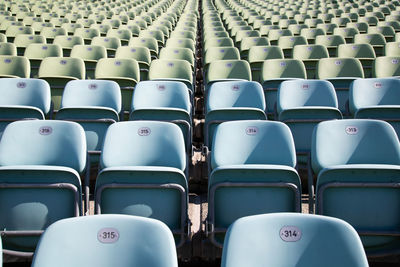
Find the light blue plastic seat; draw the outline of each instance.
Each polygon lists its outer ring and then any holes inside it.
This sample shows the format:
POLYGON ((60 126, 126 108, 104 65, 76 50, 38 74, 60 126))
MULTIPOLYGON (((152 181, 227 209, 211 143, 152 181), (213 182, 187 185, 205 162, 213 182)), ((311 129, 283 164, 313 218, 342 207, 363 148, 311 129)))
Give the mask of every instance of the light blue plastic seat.
POLYGON ((298 59, 269 59, 264 61, 262 66, 261 73, 261 83, 263 87, 265 96, 267 113, 268 117, 272 118, 276 116, 276 96, 278 88, 280 83, 286 80, 297 79, 306 79, 306 71, 304 63, 298 59))
POLYGON ((62 267, 71 266, 81 267, 86 266, 93 266, 104 267, 112 265, 117 265, 121 267, 135 266, 162 267, 178 267, 175 247, 173 237, 170 230, 161 222, 153 219, 124 215, 98 215, 77 218, 73 218, 61 220, 53 224, 45 231, 36 251, 32 266, 35 267, 43 267, 58 266, 62 267))
POLYGON ((191 152, 192 134, 192 110, 189 91, 183 82, 175 81, 163 81, 146 81, 138 83, 133 94, 130 116, 130 120, 146 120, 167 121, 175 123, 181 128, 185 141, 186 151, 191 152))
POLYGON ((371 79, 358 79, 352 82, 349 93, 349 104, 350 112, 355 118, 374 119, 380 119, 389 122, 394 128, 400 137, 400 80, 396 78, 373 78, 371 79))
POLYGON ((224 82, 218 82, 214 83, 208 88, 205 103, 204 144, 209 148, 207 149, 212 150, 212 140, 216 126, 225 121, 240 120, 266 120, 265 108, 266 109, 263 89, 259 83, 251 81, 226 81, 224 82))
POLYGON ((50 87, 46 81, 37 79, 21 78, 1 78, 0 83, 0 138, 6 126, 11 122, 23 119, 37 119, 44 120, 46 116, 48 116, 50 112, 50 87))
POLYGON ((399 189, 400 175, 400 146, 398 138, 392 126, 385 121, 361 119, 328 121, 322 122, 315 127, 312 142, 312 166, 314 173, 318 175, 316 189, 316 213, 339 218, 344 220, 351 224, 358 232, 368 255, 385 255, 399 251, 399 233, 400 218, 396 212, 400 207, 400 193, 399 189))
POLYGON ((359 59, 355 58, 346 57, 344 58, 323 58, 318 62, 317 66, 316 79, 324 79, 330 81, 334 85, 336 93, 338 100, 339 109, 345 117, 349 115, 348 108, 348 94, 350 83, 354 80, 358 78, 364 78, 364 74, 363 70, 362 65, 359 59))
POLYGON ((88 152, 90 156, 90 160, 91 164, 98 164, 105 134, 109 126, 113 123, 119 121, 121 110, 121 91, 119 86, 115 81, 101 80, 75 80, 67 83, 64 90, 60 109, 56 115, 56 119, 74 121, 80 124, 85 131, 88 152))
POLYGON ((359 237, 353 227, 342 220, 325 216, 288 213, 279 213, 250 216, 239 219, 231 225, 227 233, 223 250, 221 267, 233 267, 250 266, 254 267, 271 266, 294 266, 298 267, 319 266, 334 267, 338 266, 369 267, 368 262, 359 237))
POLYGON ((39 236, 49 225, 58 220, 65 218, 83 215, 82 202, 82 193, 80 176, 86 168, 86 145, 84 132, 81 126, 75 123, 62 121, 27 120, 14 122, 8 125, 3 133, 0 144, 0 199, 1 197, 0 208, 1 212, 0 221, 4 253, 23 257, 26 256, 30 257, 35 249, 39 236))
POLYGON ((181 129, 176 125, 170 122, 148 121, 130 121, 115 123, 109 127, 105 137, 100 163, 100 172, 96 180, 95 197, 95 212, 105 214, 113 213, 134 215, 153 218, 160 220, 167 224, 174 234, 177 246, 181 246, 186 239, 188 226, 188 206, 187 163, 184 138, 181 129))
POLYGON ((299 212, 301 208, 301 183, 297 172, 294 168, 296 164, 295 145, 290 130, 286 125, 280 122, 250 120, 225 122, 216 127, 213 143, 208 184, 208 207, 207 232, 213 244, 220 247, 222 246, 226 229, 238 218, 251 215, 276 212, 299 212))

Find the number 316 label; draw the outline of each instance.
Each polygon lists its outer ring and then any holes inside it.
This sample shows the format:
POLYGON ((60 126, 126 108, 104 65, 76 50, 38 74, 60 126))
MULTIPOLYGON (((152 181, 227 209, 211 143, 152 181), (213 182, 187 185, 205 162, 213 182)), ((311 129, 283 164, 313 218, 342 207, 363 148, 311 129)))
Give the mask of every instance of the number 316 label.
POLYGON ((302 235, 301 231, 298 227, 294 226, 285 226, 281 228, 280 232, 280 236, 283 241, 288 242, 296 242, 300 240, 302 235))
POLYGON ((119 237, 119 233, 117 229, 111 228, 104 228, 100 230, 99 229, 98 236, 97 234, 98 240, 102 243, 114 243, 118 241, 119 237))

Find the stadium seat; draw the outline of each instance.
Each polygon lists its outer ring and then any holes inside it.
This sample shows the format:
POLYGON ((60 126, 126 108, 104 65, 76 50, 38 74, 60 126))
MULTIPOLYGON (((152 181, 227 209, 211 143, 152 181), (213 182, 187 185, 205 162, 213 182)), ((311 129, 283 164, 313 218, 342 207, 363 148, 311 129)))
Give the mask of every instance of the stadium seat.
POLYGON ((259 83, 248 81, 226 81, 224 82, 218 82, 214 83, 208 88, 205 102, 204 145, 207 146, 208 150, 212 150, 212 140, 216 126, 225 121, 242 120, 266 120, 265 107, 265 100, 262 88, 259 83))
POLYGON ((26 257, 32 256, 40 235, 49 225, 58 220, 65 218, 83 215, 82 202, 82 193, 80 177, 86 166, 86 143, 83 129, 77 124, 72 122, 35 120, 13 122, 8 125, 3 133, 0 145, 0 178, 2 186, 0 192, 3 200, 0 205, 2 215, 0 221, 3 246, 3 253, 26 257))
POLYGON ((384 47, 386 43, 386 41, 384 37, 381 33, 368 33, 364 34, 356 34, 354 37, 354 43, 359 44, 363 43, 367 43, 373 46, 375 53, 377 57, 382 56, 383 56, 384 52, 384 47))
POLYGON ((130 113, 130 120, 152 120, 173 122, 181 128, 185 141, 186 151, 191 152, 192 130, 192 109, 189 91, 187 87, 184 83, 177 81, 156 81, 151 81, 141 82, 137 84, 133 93, 132 103, 130 113))
POLYGON ((248 57, 249 49, 250 49, 255 46, 269 46, 269 42, 267 38, 265 37, 246 37, 242 39, 240 43, 240 51, 241 59, 247 59, 248 57))
POLYGON ((325 216, 304 214, 280 213, 276 214, 255 215, 242 218, 234 222, 228 230, 223 248, 222 267, 256 266, 296 266, 300 267, 311 266, 324 266, 328 267, 339 266, 368 267, 368 262, 361 241, 354 228, 342 220, 325 216))
POLYGON ((326 121, 317 125, 313 133, 312 150, 312 165, 314 173, 318 175, 316 189, 316 213, 339 218, 348 222, 358 231, 368 256, 385 255, 398 251, 399 238, 397 234, 399 223, 399 216, 393 216, 392 210, 396 210, 399 206, 398 198, 399 194, 398 186, 400 174, 400 145, 396 134, 392 126, 384 121, 361 119, 326 121))
POLYGON ((44 36, 46 38, 46 42, 51 44, 56 36, 65 36, 67 35, 66 30, 62 28, 52 27, 43 27, 40 32, 40 35, 44 36))
POLYGON ((203 71, 204 75, 206 75, 208 71, 209 66, 212 61, 219 60, 240 60, 240 53, 238 48, 229 46, 224 47, 226 46, 219 47, 215 46, 216 47, 210 47, 205 51, 203 59, 203 71))
POLYGON ((380 119, 389 122, 395 129, 399 137, 400 135, 400 100, 399 96, 400 90, 399 91, 400 80, 396 78, 373 78, 371 79, 357 79, 351 83, 349 95, 349 105, 350 111, 354 118, 375 119, 380 119))
POLYGON ((308 44, 307 39, 303 36, 283 36, 278 39, 278 46, 281 47, 285 58, 291 58, 293 57, 293 53, 292 53, 295 46, 302 45, 306 45, 308 44))
POLYGON ((64 57, 47 57, 42 60, 40 65, 38 74, 39 78, 47 81, 50 85, 52 102, 54 111, 57 111, 60 107, 61 99, 64 87, 68 81, 81 79, 85 79, 85 68, 84 61, 78 58, 64 57))
POLYGON ((90 44, 92 39, 95 37, 99 37, 100 35, 100 33, 98 29, 92 28, 79 28, 74 32, 74 36, 78 36, 83 38, 85 44, 90 44))
POLYGON ((249 49, 248 56, 248 61, 250 64, 252 76, 252 80, 255 81, 260 82, 261 80, 261 69, 264 61, 268 59, 283 59, 284 55, 282 50, 283 49, 278 46, 254 46, 249 49))
POLYGON ((96 66, 95 75, 95 79, 104 80, 111 80, 117 82, 120 86, 122 98, 122 109, 125 113, 129 112, 131 104, 133 91, 136 85, 140 80, 140 73, 139 66, 138 62, 134 59, 130 58, 102 58, 98 60, 96 66))
POLYGON ((23 56, 15 56, 1 55, 0 58, 0 78, 29 78, 30 76, 30 64, 29 59, 23 56))
POLYGON ((386 42, 384 53, 385 56, 399 57, 400 55, 400 42, 388 42, 387 44, 386 42))
POLYGON ((80 267, 94 265, 101 267, 110 266, 110 264, 117 264, 122 267, 138 265, 152 267, 158 266, 169 267, 177 267, 178 263, 172 233, 164 224, 157 220, 139 217, 124 215, 100 215, 98 216, 90 216, 60 220, 52 225, 45 231, 36 251, 32 266, 35 267, 48 267, 56 265, 60 265, 60 267, 73 266, 80 267), (146 249, 152 246, 157 252, 146 249))
POLYGON ((330 57, 334 57, 336 56, 337 46, 341 44, 345 44, 346 42, 343 36, 333 34, 335 35, 321 35, 317 36, 315 40, 315 44, 322 45, 326 46, 328 50, 329 56, 330 57))
POLYGON ((2 78, 0 81, 0 95, 2 96, 0 99, 0 136, 7 125, 11 122, 22 119, 39 119, 44 120, 49 115, 50 109, 50 88, 47 82, 38 79, 20 78, 2 78))
POLYGON ((109 125, 119 121, 121 110, 121 93, 119 85, 115 81, 97 80, 75 80, 67 83, 64 89, 60 108, 56 115, 56 119, 61 120, 75 121, 81 125, 85 132, 88 153, 90 157, 90 163, 96 165, 98 164, 105 134, 109 125))
POLYGON ((101 168, 96 181, 95 196, 95 213, 100 214, 127 214, 153 218, 163 221, 175 234, 175 242, 178 247, 184 243, 187 233, 185 229, 188 225, 188 205, 187 164, 184 139, 182 132, 178 126, 172 123, 155 121, 131 121, 116 123, 110 126, 106 134, 100 162, 101 168))
POLYGON ((194 70, 195 64, 195 58, 193 52, 188 48, 179 48, 169 47, 165 47, 160 50, 160 53, 159 58, 162 59, 172 59, 172 60, 176 59, 185 60, 189 62, 193 70, 194 70))
POLYGON ((22 56, 23 56, 26 48, 29 44, 36 43, 46 43, 46 39, 42 36, 41 35, 27 34, 19 34, 17 35, 16 35, 13 42, 17 48, 17 55, 22 56))
POLYGON ((359 59, 363 67, 364 75, 365 78, 370 78, 372 74, 372 66, 376 56, 373 47, 369 44, 342 44, 338 46, 337 55, 337 57, 344 58, 346 57, 355 58, 359 59))
POLYGON ((372 68, 372 77, 376 78, 395 77, 400 77, 400 57, 396 56, 381 56, 383 57, 378 57, 376 58, 372 68))
POLYGON ((147 47, 139 46, 134 47, 130 46, 122 46, 117 49, 115 56, 115 58, 130 58, 134 59, 138 62, 140 70, 140 80, 143 81, 148 80, 148 73, 151 61, 151 56, 150 51, 147 47))
POLYGON ((158 54, 159 50, 158 46, 157 41, 155 38, 151 37, 132 37, 129 43, 130 48, 131 47, 138 47, 136 46, 142 47, 146 47, 150 50, 151 58, 154 59, 158 58, 158 54))
POLYGON ((339 109, 345 117, 349 115, 347 103, 348 103, 348 92, 350 84, 352 81, 358 78, 364 78, 363 68, 361 62, 356 58, 324 58, 319 61, 317 65, 316 79, 324 79, 330 81, 334 85, 338 99, 339 109))
POLYGON ((300 212, 301 192, 300 179, 295 169, 296 159, 293 139, 289 129, 286 125, 280 122, 250 120, 225 122, 217 127, 213 140, 213 148, 211 152, 210 170, 208 184, 208 214, 206 231, 212 243, 220 248, 224 242, 224 234, 226 230, 236 219, 246 216, 265 213, 278 212, 300 212))
POLYGON ((69 57, 72 49, 75 45, 82 45, 85 43, 84 42, 83 38, 79 36, 75 36, 59 35, 60 36, 56 36, 53 41, 53 44, 57 44, 61 46, 63 52, 63 56, 65 57, 69 57))
POLYGON ((117 28, 119 29, 109 29, 107 32, 106 37, 115 37, 119 39, 121 43, 122 46, 124 46, 128 45, 129 41, 132 36, 132 32, 130 30, 126 29, 121 29, 117 28))
POLYGON ((313 44, 314 45, 296 45, 293 50, 293 58, 296 59, 300 60, 304 63, 306 70, 308 80, 309 79, 313 79, 315 78, 316 66, 318 62, 321 58, 328 58, 329 56, 327 48, 325 47, 326 46, 313 44))
POLYGON ((97 36, 92 38, 91 45, 96 45, 103 46, 106 48, 108 57, 114 57, 116 52, 117 48, 121 46, 121 42, 119 38, 115 37, 107 37, 97 36))
POLYGON ((78 45, 78 44, 73 46, 70 56, 72 57, 79 58, 83 59, 83 60, 85 64, 86 74, 85 78, 88 79, 94 79, 95 77, 95 73, 96 65, 99 59, 108 57, 107 56, 107 51, 105 47, 100 45, 78 45))
POLYGON ((262 71, 261 81, 264 91, 266 103, 267 114, 270 119, 276 117, 276 94, 280 83, 286 80, 295 79, 306 79, 306 70, 304 64, 301 60, 295 59, 269 59, 264 61, 262 66, 261 73, 262 71))
POLYGON ((31 72, 30 77, 35 78, 37 78, 40 65, 42 60, 47 57, 61 57, 63 56, 63 52, 60 46, 56 44, 50 44, 32 43, 27 46, 24 53, 24 56, 28 58, 30 62, 31 70, 31 72))

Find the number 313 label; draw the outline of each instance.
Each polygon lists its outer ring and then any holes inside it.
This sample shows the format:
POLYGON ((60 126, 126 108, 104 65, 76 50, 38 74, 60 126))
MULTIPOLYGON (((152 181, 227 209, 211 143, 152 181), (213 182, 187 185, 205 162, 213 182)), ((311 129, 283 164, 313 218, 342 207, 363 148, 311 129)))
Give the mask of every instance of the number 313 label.
POLYGON ((300 240, 302 235, 302 233, 300 229, 298 227, 294 226, 285 226, 280 229, 280 236, 283 241, 288 242, 296 242, 300 240))
POLYGON ((119 233, 117 229, 113 228, 104 228, 100 230, 99 231, 97 237, 100 242, 103 243, 114 243, 118 241, 119 237, 119 233))

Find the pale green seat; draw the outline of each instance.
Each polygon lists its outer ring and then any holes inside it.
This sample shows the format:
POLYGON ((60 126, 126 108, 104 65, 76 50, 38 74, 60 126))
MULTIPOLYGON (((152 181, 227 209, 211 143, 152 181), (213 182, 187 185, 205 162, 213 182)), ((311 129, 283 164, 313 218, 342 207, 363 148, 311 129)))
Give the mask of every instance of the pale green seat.
POLYGON ((308 18, 304 20, 304 24, 308 26, 310 27, 308 28, 316 28, 317 25, 325 22, 322 19, 318 18, 308 18))
POLYGON ((13 42, 15 45, 17 49, 17 55, 22 56, 24 55, 25 50, 28 45, 34 43, 38 43, 42 44, 46 43, 46 39, 42 36, 41 35, 27 34, 20 34, 16 35, 13 42))
POLYGON ((281 36, 278 40, 278 46, 281 47, 285 58, 292 58, 293 56, 292 52, 293 52, 294 47, 298 45, 307 45, 308 43, 307 39, 303 36, 281 36))
POLYGON ((165 42, 164 33, 160 30, 147 29, 145 30, 140 31, 139 36, 139 37, 148 38, 154 38, 158 41, 157 42, 159 49, 164 46, 165 42))
POLYGON ((51 90, 51 95, 53 107, 56 112, 60 107, 63 90, 67 82, 74 80, 85 79, 85 65, 83 60, 79 58, 65 57, 47 57, 42 60, 39 69, 38 77, 45 80, 49 83, 51 90))
POLYGON ((267 115, 270 117, 275 117, 276 113, 276 96, 278 88, 281 83, 286 80, 295 79, 306 79, 306 71, 304 63, 300 60, 296 59, 269 59, 264 61, 262 66, 261 73, 261 83, 263 87, 265 96, 266 104, 267 115))
POLYGON ((129 43, 130 48, 131 47, 139 47, 137 46, 143 47, 147 47, 150 51, 152 60, 158 58, 159 49, 158 46, 157 41, 155 38, 151 37, 132 37, 129 43))
POLYGON ((192 41, 196 41, 196 33, 189 31, 180 30, 179 28, 171 32, 170 38, 188 38, 194 40, 192 41))
POLYGON ((337 35, 341 35, 346 41, 346 43, 353 43, 354 41, 354 36, 357 34, 359 34, 359 30, 357 28, 349 27, 346 27, 342 28, 336 28, 333 33, 333 34, 337 35))
POLYGON ((366 22, 351 22, 346 24, 346 28, 356 28, 359 32, 360 33, 367 33, 369 26, 366 22))
POLYGON ((308 13, 307 15, 304 11, 304 13, 297 14, 294 16, 294 20, 295 19, 299 22, 297 23, 304 24, 305 20, 311 18, 311 17, 308 13))
POLYGON ((17 56, 17 49, 14 43, 0 42, 0 55, 17 56))
POLYGON ((382 21, 378 22, 377 26, 389 26, 393 28, 391 29, 393 29, 395 33, 400 31, 400 22, 395 20, 394 21, 388 20, 386 21, 382 21))
POLYGON ((309 28, 308 25, 302 24, 291 24, 293 25, 289 25, 288 29, 292 31, 293 35, 300 35, 301 30, 305 28, 309 28))
POLYGON ((130 120, 147 120, 166 121, 174 123, 181 128, 185 141, 186 152, 191 152, 192 147, 192 129, 191 125, 192 117, 192 109, 189 91, 184 83, 177 81, 145 81, 137 84, 134 90, 130 112, 130 120))
MULTIPOLYGON (((118 28, 124 30, 126 29, 130 31, 133 38, 134 37, 138 37, 140 32, 140 27, 137 25, 122 25, 118 28)), ((167 30, 168 32, 168 29, 167 30)))
POLYGON ((348 17, 336 17, 331 20, 331 23, 335 23, 336 24, 340 27, 347 27, 346 24, 353 21, 348 17))
MULTIPOLYGON (((293 33, 288 29, 270 29, 268 33, 268 39, 271 45, 277 45, 278 43, 279 38, 282 36, 293 36, 293 33)), ((263 36, 262 32, 261 33, 263 36)))
POLYGON ((122 101, 122 109, 125 113, 129 111, 131 104, 133 91, 136 85, 140 80, 140 71, 138 62, 134 59, 130 58, 102 58, 97 61, 95 72, 95 79, 102 80, 110 80, 114 81, 118 83, 121 89, 122 101))
POLYGON ((83 59, 85 64, 86 74, 85 78, 88 79, 94 79, 95 77, 95 73, 96 65, 99 59, 108 57, 107 56, 107 51, 105 47, 100 45, 88 45, 78 44, 73 46, 70 56, 72 57, 79 58, 83 59))
POLYGON ((312 151, 312 165, 314 173, 318 175, 316 189, 316 213, 339 218, 348 222, 358 231, 368 256, 387 255, 399 250, 399 239, 398 235, 399 217, 391 211, 399 209, 399 193, 398 186, 400 175, 400 145, 395 131, 391 125, 384 121, 361 119, 353 119, 350 120, 325 121, 316 126, 313 134, 312 151))
POLYGON ((376 58, 374 49, 373 49, 372 45, 368 44, 342 44, 338 46, 337 56, 343 58, 347 57, 354 58, 358 58, 360 61, 363 67, 364 75, 365 78, 370 78, 372 74, 372 66, 375 59, 376 58))
POLYGON ((5 34, 7 37, 8 42, 13 42, 16 36, 20 34, 34 34, 33 28, 29 26, 25 26, 19 25, 21 26, 15 25, 12 25, 8 26, 5 32, 5 34))
POLYGON ((30 62, 30 68, 31 70, 30 77, 35 78, 39 77, 38 76, 39 68, 42 60, 47 57, 61 57, 63 56, 63 52, 60 46, 56 44, 55 44, 32 43, 27 46, 24 53, 24 56, 28 58, 30 62))
POLYGON ((82 267, 94 265, 100 267, 108 266, 111 264, 117 264, 122 267, 135 266, 143 266, 154 267, 158 266, 167 267, 177 267, 178 264, 174 242, 172 233, 163 223, 157 220, 125 215, 102 215, 98 216, 89 216, 62 220, 52 225, 45 231, 36 251, 32 266, 36 267, 40 266, 47 267, 58 265, 61 267, 70 266, 82 267), (147 248, 152 247, 157 253, 147 248))
POLYGON ((400 80, 396 78, 374 78, 370 79, 359 79, 354 81, 350 86, 349 99, 349 106, 351 114, 356 118, 377 119, 384 120, 390 123, 394 128, 398 136, 400 136, 400 89, 399 91, 400 80))
POLYGON ((397 57, 400 56, 400 42, 398 41, 396 42, 390 42, 386 43, 384 50, 384 55, 387 56, 397 57))
POLYGON ((255 81, 260 82, 261 80, 261 69, 264 61, 268 59, 283 59, 284 55, 281 47, 277 46, 252 46, 249 50, 248 55, 248 59, 247 59, 250 64, 251 71, 252 75, 252 80, 255 81))
POLYGON ((96 180, 95 197, 95 214, 128 214, 157 219, 165 223, 175 235, 175 242, 179 248, 184 242, 188 233, 184 230, 188 225, 188 191, 187 178, 188 164, 186 158, 184 137, 180 128, 173 123, 156 121, 131 121, 115 123, 108 128, 105 138, 100 163, 100 172, 96 180))
POLYGON ((384 37, 381 33, 368 33, 366 34, 356 34, 354 37, 354 43, 358 44, 361 43, 367 43, 373 46, 376 56, 378 57, 383 55, 383 52, 386 41, 384 37))
POLYGON ((362 65, 359 59, 355 58, 323 58, 318 62, 317 66, 316 79, 324 79, 330 81, 334 85, 336 92, 338 100, 339 109, 344 116, 348 116, 349 112, 347 107, 349 86, 352 81, 358 78, 364 78, 364 74, 363 70, 362 65))
POLYGON ((2 43, 4 43, 2 42, 7 43, 7 38, 5 34, 4 33, 0 33, 0 42, 2 43))
POLYGON ((250 216, 236 220, 228 230, 224 244, 221 267, 230 267, 251 266, 255 267, 268 266, 295 266, 299 267, 316 266, 323 266, 330 267, 341 266, 368 267, 368 261, 359 237, 353 227, 342 220, 325 216, 312 215, 306 214, 281 213, 250 216))
POLYGON ((20 78, 2 78, 0 81, 0 95, 2 96, 0 99, 0 136, 1 136, 6 126, 13 121, 24 119, 39 119, 43 120, 50 114, 50 88, 47 82, 38 79, 20 78))
POLYGON ((379 21, 377 17, 369 15, 370 16, 365 16, 359 17, 358 22, 364 22, 368 24, 370 26, 376 26, 379 21))
POLYGON ((280 21, 279 19, 278 26, 282 29, 286 29, 290 26, 288 25, 294 25, 298 24, 297 20, 293 19, 281 19, 280 21))
POLYGON ((213 148, 211 152, 210 169, 208 184, 208 215, 206 232, 214 245, 221 247, 224 242, 224 236, 227 229, 233 222, 239 218, 251 215, 278 212, 301 212, 301 188, 300 179, 297 172, 294 168, 296 164, 296 159, 294 143, 290 130, 286 125, 280 122, 249 120, 224 122, 217 127, 213 140, 213 148))
POLYGON ((203 61, 203 71, 204 75, 206 75, 208 71, 209 66, 212 61, 219 60, 239 60, 240 58, 240 53, 238 48, 229 46, 223 47, 219 47, 215 46, 217 47, 211 47, 206 50, 204 54, 203 61))
POLYGON ((121 25, 121 21, 119 19, 115 19, 107 18, 108 19, 104 19, 101 23, 103 25, 109 25, 110 27, 110 29, 119 29, 117 28, 121 25))
POLYGON ((340 35, 336 35, 334 34, 332 35, 321 35, 317 36, 315 40, 315 44, 322 45, 326 46, 330 57, 335 57, 336 55, 338 45, 343 44, 347 43, 346 42, 344 37, 340 35))
POLYGON ((83 25, 82 25, 78 23, 70 22, 72 23, 63 23, 61 26, 61 28, 65 29, 65 30, 68 36, 69 35, 73 35, 75 31, 79 28, 83 28, 83 25))
POLYGON ((302 36, 305 38, 306 38, 308 44, 315 44, 315 40, 317 36, 322 35, 326 35, 326 33, 324 29, 318 28, 305 28, 300 31, 300 36, 302 36))
MULTIPOLYGON (((307 80, 299 79, 281 82, 277 94, 277 108, 278 120, 284 122, 291 130, 294 139, 296 150, 298 168, 307 169, 309 163, 309 158, 311 150, 311 138, 314 127, 321 121, 335 119, 342 119, 342 115, 338 108, 338 104, 334 86, 329 81, 321 80, 307 80)), ((309 191, 312 185, 311 178, 309 181, 309 191)))
POLYGON ((257 46, 269 46, 269 42, 268 38, 264 37, 246 37, 242 39, 240 43, 240 54, 242 59, 247 59, 248 57, 249 51, 252 47, 257 46))
POLYGON ((83 16, 78 13, 67 13, 65 16, 65 18, 71 21, 72 22, 76 22, 77 20, 78 19, 83 18, 81 17, 83 16))
POLYGON ((188 38, 169 38, 166 42, 165 47, 172 47, 187 48, 191 49, 193 52, 194 54, 195 52, 195 43, 192 39, 188 38))
POLYGON ((212 38, 216 38, 229 37, 229 35, 227 31, 223 30, 221 31, 208 31, 204 32, 204 38, 203 43, 205 43, 208 39, 212 38))
POLYGON ((265 107, 265 100, 263 90, 259 83, 251 81, 222 81, 211 84, 206 93, 204 133, 204 144, 209 148, 207 149, 212 150, 212 140, 216 127, 221 123, 226 121, 241 120, 266 120, 265 107))
POLYGON ((312 44, 310 45, 298 45, 294 47, 293 52, 293 58, 301 60, 304 64, 306 69, 307 77, 309 79, 313 79, 315 78, 316 66, 318 62, 321 58, 327 58, 329 57, 327 48, 323 45, 312 44))
POLYGON ((78 19, 77 19, 76 23, 82 24, 81 25, 85 28, 89 28, 91 25, 96 23, 94 19, 84 18, 80 18, 78 19))
POLYGON ((159 58, 162 59, 176 59, 185 60, 190 63, 191 66, 194 71, 195 65, 195 58, 193 52, 188 48, 181 48, 169 47, 165 47, 160 50, 160 53, 159 58))
POLYGON ((27 16, 22 18, 22 21, 25 26, 33 26, 31 25, 35 22, 43 22, 43 19, 40 17, 31 16, 27 16))
POLYGON ((386 26, 377 26, 369 27, 367 32, 368 34, 379 33, 383 35, 385 39, 386 42, 390 42, 394 41, 395 37, 395 31, 392 26, 388 26, 384 25, 386 26))
POLYGON ((114 57, 117 49, 121 46, 121 41, 119 38, 115 37, 108 37, 96 36, 95 38, 94 36, 90 44, 93 45, 103 46, 106 48, 108 57, 114 57))
POLYGON ((335 23, 325 23, 321 24, 318 24, 316 28, 318 29, 319 28, 325 31, 325 33, 329 35, 329 34, 333 34, 334 29, 338 27, 340 27, 335 23))
POLYGON ((1 55, 0 58, 0 78, 29 78, 30 76, 30 64, 29 59, 23 56, 19 56, 1 55))
POLYGON ((235 43, 239 48, 241 43, 241 42, 244 38, 253 37, 261 37, 259 31, 255 30, 239 30, 235 35, 235 43))
POLYGON ((2 215, 0 221, 2 231, 3 253, 26 257, 32 256, 40 236, 49 225, 58 220, 65 218, 83 215, 82 200, 82 188, 80 178, 86 167, 86 143, 83 129, 77 124, 72 122, 41 120, 26 120, 14 122, 8 125, 3 133, 0 145, 0 174, 1 188, 0 193, 2 198, 1 209, 2 215))
POLYGON ((270 31, 273 30, 278 30, 280 29, 278 25, 266 24, 268 25, 262 25, 259 30, 260 34, 264 37, 268 37, 270 31))
POLYGON ((98 164, 105 134, 108 128, 111 124, 119 121, 119 116, 121 112, 121 91, 119 86, 115 81, 99 80, 75 80, 67 83, 64 90, 62 98, 61 106, 56 115, 56 120, 63 120, 74 121, 80 124, 83 128, 85 132, 88 154, 90 157, 90 163, 95 166, 98 164))
POLYGON ((143 81, 148 80, 148 73, 151 61, 151 54, 149 48, 142 46, 134 46, 136 47, 128 46, 122 46, 117 49, 115 56, 115 58, 130 58, 134 59, 138 62, 140 70, 140 80, 143 81))
POLYGON ((323 23, 330 23, 333 18, 335 18, 335 15, 331 13, 321 13, 317 15, 317 18, 319 18, 323 20, 323 23))
POLYGON ((221 81, 234 80, 244 80, 251 81, 252 79, 250 65, 247 61, 243 60, 213 60, 209 65, 208 72, 206 73, 205 80, 204 85, 205 83, 205 91, 207 91, 207 88, 213 83, 221 81))
POLYGON ((177 59, 173 60, 165 59, 160 59, 156 60, 152 60, 149 71, 149 80, 166 80, 179 81, 185 83, 191 95, 191 99, 193 100, 194 86, 193 74, 192 69, 190 63, 185 60, 181 60, 177 59))
POLYGON ((62 28, 52 27, 43 27, 40 32, 40 35, 44 36, 46 38, 46 42, 49 43, 53 43, 54 38, 57 36, 66 36, 67 34, 66 30, 62 28))
POLYGON ((400 57, 396 56, 384 56, 380 57, 376 57, 375 62, 373 64, 372 74, 372 77, 376 78, 395 77, 399 77, 400 75, 400 57))
POLYGON ((68 23, 71 21, 67 18, 63 18, 59 16, 53 16, 55 17, 50 18, 49 22, 53 24, 54 27, 56 27, 60 28, 63 23, 68 23))
POLYGON ((85 43, 86 44, 90 44, 92 39, 95 37, 100 36, 100 33, 98 29, 92 28, 79 28, 74 32, 74 36, 77 36, 82 37, 85 43))
POLYGON ((70 56, 72 48, 76 45, 82 45, 84 44, 84 40, 83 38, 79 36, 75 36, 59 35, 54 38, 53 43, 61 46, 63 52, 63 56, 67 57, 70 56))
POLYGON ((234 43, 232 39, 229 37, 213 37, 206 40, 203 47, 203 54, 211 47, 234 47, 234 43))

